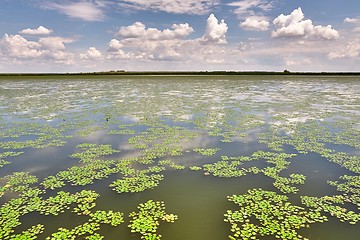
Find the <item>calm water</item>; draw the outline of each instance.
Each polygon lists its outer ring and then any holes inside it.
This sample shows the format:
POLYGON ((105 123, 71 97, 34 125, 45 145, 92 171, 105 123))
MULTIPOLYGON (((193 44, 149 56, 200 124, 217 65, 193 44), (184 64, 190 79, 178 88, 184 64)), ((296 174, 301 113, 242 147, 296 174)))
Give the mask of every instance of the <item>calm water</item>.
MULTIPOLYGON (((119 161, 126 158, 143 156, 142 149, 135 148, 129 139, 140 135, 147 139, 148 148, 153 149, 166 138, 170 138, 169 146, 182 148, 178 157, 167 154, 156 158, 151 166, 162 160, 169 160, 186 168, 181 170, 167 168, 162 172, 164 179, 157 187, 137 193, 116 193, 109 186, 112 182, 123 177, 119 172, 85 186, 73 186, 69 183, 60 189, 46 190, 45 197, 52 196, 59 190, 75 192, 90 188, 100 194, 94 210, 111 210, 123 212, 125 222, 117 227, 102 225, 98 232, 107 239, 141 239, 141 234, 129 232, 129 213, 136 210, 138 205, 151 199, 165 202, 167 212, 177 214, 179 219, 172 224, 162 222, 158 230, 164 240, 202 239, 211 240, 229 239, 231 225, 223 221, 226 210, 237 210, 237 206, 227 200, 227 196, 245 194, 248 189, 259 188, 287 195, 291 203, 303 207, 299 196, 313 196, 317 197, 342 195, 326 181, 338 181, 340 176, 347 175, 359 176, 358 170, 331 161, 313 147, 314 142, 322 144, 321 149, 329 149, 334 153, 343 152, 350 156, 360 157, 360 77, 281 77, 277 76, 235 77, 163 77, 152 76, 148 77, 41 78, 0 79, 0 143, 0 153, 11 151, 24 151, 22 155, 3 158, 10 163, 0 168, 0 178, 16 172, 26 172, 37 177, 39 183, 45 178, 75 166, 83 165, 69 155, 80 151, 76 146, 82 143, 109 144, 119 152, 99 159, 119 161), (306 176, 305 184, 295 185, 298 189, 298 193, 283 193, 273 185, 275 180, 262 174, 249 174, 239 177, 218 177, 204 170, 192 171, 188 167, 217 163, 225 156, 231 157, 248 156, 259 151, 297 154, 288 160, 288 166, 278 174, 283 178, 295 172, 306 176), (195 148, 218 148, 214 155, 204 156, 195 152, 195 148), (36 144, 46 144, 51 140, 63 140, 62 146, 49 146, 38 149, 36 144), (18 149, 6 147, 4 143, 12 141, 21 142, 24 146, 18 149), (175 141, 173 136, 165 135, 174 128, 180 129, 174 136, 183 135, 180 141, 175 141), (310 142, 306 153, 299 152, 299 142, 310 142), (162 129, 156 133, 158 138, 150 140, 151 128, 162 129), (110 134, 120 129, 131 130, 131 134, 110 134), (35 145, 25 145, 30 140, 39 140, 35 145), (272 147, 277 139, 280 149, 272 147)), ((39 223, 45 226, 44 232, 37 237, 43 239, 55 232, 59 227, 72 228, 87 221, 86 217, 66 211, 58 216, 48 216, 32 213, 20 217, 21 225, 14 229, 16 234, 39 223)), ((359 223, 352 225, 345 223, 327 213, 322 213, 329 217, 329 222, 311 224, 310 228, 297 230, 302 235, 310 239, 358 239, 360 235, 359 223)), ((255 167, 262 169, 274 165, 262 159, 241 164, 237 169, 255 167)), ((6 192, 0 199, 2 204, 18 196, 14 193, 6 192)), ((349 204, 346 208, 360 214, 356 206, 349 204)), ((148 167, 134 164, 133 168, 139 170, 148 167)), ((7 182, 1 178, 0 187, 7 182)), ((32 185, 43 189, 39 184, 32 185)), ((263 239, 276 239, 272 236, 263 239)))

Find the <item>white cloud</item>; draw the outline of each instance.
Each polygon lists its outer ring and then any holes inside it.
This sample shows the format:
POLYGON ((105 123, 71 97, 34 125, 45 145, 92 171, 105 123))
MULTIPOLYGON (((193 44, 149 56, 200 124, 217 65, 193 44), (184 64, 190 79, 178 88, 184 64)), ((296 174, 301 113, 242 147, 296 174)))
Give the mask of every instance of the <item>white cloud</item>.
POLYGON ((314 26, 310 19, 304 20, 304 15, 300 7, 294 10, 290 15, 286 15, 282 14, 278 16, 278 17, 274 19, 273 23, 276 27, 276 30, 272 32, 272 37, 276 38, 277 37, 306 37, 304 38, 310 37, 323 38, 329 40, 333 40, 339 38, 339 33, 329 25, 324 27, 320 25, 314 26))
POLYGON ((3 38, 0 41, 0 48, 3 54, 9 61, 14 60, 34 60, 45 61, 51 59, 55 61, 55 63, 67 64, 71 64, 73 59, 73 54, 66 51, 64 44, 73 42, 73 40, 59 37, 52 37, 40 38, 38 42, 30 41, 19 35, 11 35, 5 34, 3 38))
POLYGON ((74 40, 73 39, 58 37, 48 37, 44 38, 40 38, 39 41, 39 42, 44 50, 49 50, 54 51, 61 50, 65 50, 65 45, 63 44, 66 44, 74 42, 74 40))
POLYGON ((328 54, 328 58, 330 59, 349 58, 355 58, 360 56, 360 41, 354 41, 350 43, 349 43, 343 48, 337 51, 331 52, 328 54))
POLYGON ((104 9, 105 5, 106 7, 106 2, 104 1, 98 1, 84 0, 82 1, 77 2, 69 1, 63 1, 60 3, 45 3, 43 7, 47 9, 50 9, 58 11, 61 13, 66 15, 71 18, 80 19, 86 21, 101 21, 105 18, 104 9))
POLYGON ((90 47, 85 54, 80 54, 80 58, 82 59, 89 60, 97 60, 102 58, 103 56, 101 52, 94 47, 90 47))
POLYGON ((286 65, 289 66, 299 66, 308 65, 312 63, 310 59, 305 59, 301 60, 286 60, 286 65))
POLYGON ((212 7, 218 5, 220 1, 218 0, 180 0, 175 1, 169 0, 121 0, 120 6, 126 9, 141 10, 163 11, 166 12, 180 14, 184 14, 200 15, 204 14, 209 13, 212 7))
POLYGON ((0 41, 0 46, 3 53, 6 56, 17 58, 34 58, 42 55, 41 46, 38 42, 29 41, 19 35, 11 35, 5 34, 3 38, 0 41))
POLYGON ((226 5, 230 6, 235 7, 237 8, 233 12, 242 18, 246 18, 250 16, 258 15, 259 13, 262 14, 263 12, 267 12, 271 10, 275 7, 275 2, 277 1, 269 0, 241 0, 243 1, 238 1, 229 3, 226 5))
POLYGON ((130 58, 130 55, 124 52, 123 48, 124 46, 120 41, 116 39, 112 39, 108 44, 108 50, 109 54, 108 58, 126 59, 130 58))
POLYGON ((360 23, 360 18, 345 18, 344 21, 346 23, 356 23, 354 24, 359 23, 360 23))
POLYGON ((166 40, 183 38, 187 36, 191 33, 193 32, 193 28, 189 26, 189 24, 188 23, 182 24, 173 24, 172 29, 174 30, 166 29, 162 31, 161 31, 155 28, 150 28, 146 29, 144 24, 140 22, 137 22, 127 27, 121 27, 117 35, 121 37, 128 38, 140 38, 152 40, 166 40))
POLYGON ((123 45, 120 41, 116 39, 113 39, 109 42, 108 47, 109 45, 109 50, 112 51, 116 51, 122 48, 123 46, 123 45))
POLYGON ((228 28, 227 24, 225 23, 223 19, 219 23, 218 19, 213 15, 215 14, 211 14, 207 20, 207 23, 205 35, 204 34, 203 39, 207 42, 216 43, 220 44, 227 43, 226 39, 226 35, 228 28))
POLYGON ((45 28, 46 27, 40 26, 36 29, 32 29, 28 28, 20 31, 19 33, 21 34, 34 35, 48 35, 52 33, 53 31, 53 30, 45 28))
POLYGON ((265 31, 269 29, 270 24, 268 21, 261 19, 260 19, 256 17, 252 17, 248 18, 243 22, 239 25, 243 28, 247 30, 261 31, 265 31))
POLYGON ((360 32, 360 18, 346 18, 345 17, 344 22, 350 24, 354 26, 352 30, 352 32, 360 32))
POLYGON ((113 39, 109 42, 108 47, 109 58, 128 59, 128 58, 141 60, 156 61, 189 61, 195 59, 200 61, 223 62, 223 60, 218 56, 223 54, 223 50, 221 46, 226 42, 227 25, 223 20, 219 21, 212 13, 208 18, 204 36, 194 39, 184 39, 194 30, 188 23, 180 24, 174 24, 171 29, 160 30, 156 28, 148 28, 142 23, 138 22, 126 27, 121 27, 117 35, 121 40, 113 39))

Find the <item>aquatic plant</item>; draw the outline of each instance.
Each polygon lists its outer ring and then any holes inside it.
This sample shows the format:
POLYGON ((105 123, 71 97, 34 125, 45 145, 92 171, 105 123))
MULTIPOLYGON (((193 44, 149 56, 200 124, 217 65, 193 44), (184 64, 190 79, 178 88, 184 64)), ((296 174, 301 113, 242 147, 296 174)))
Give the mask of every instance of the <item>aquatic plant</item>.
POLYGON ((159 185, 160 181, 163 180, 163 175, 157 174, 148 175, 141 173, 139 175, 132 177, 127 177, 115 181, 111 184, 110 185, 116 192, 121 193, 129 192, 133 193, 137 192, 141 192, 148 189, 151 189, 159 185))
POLYGON ((322 222, 327 220, 326 216, 321 216, 320 211, 307 211, 303 208, 299 206, 293 205, 288 201, 288 197, 284 195, 280 195, 274 192, 262 190, 263 189, 250 189, 246 194, 229 196, 228 200, 236 204, 241 209, 234 211, 228 210, 225 215, 225 222, 229 222, 231 225, 231 230, 233 235, 229 236, 230 239, 258 239, 258 237, 271 236, 275 237, 277 239, 301 239, 302 237, 297 231, 297 229, 308 227, 309 224, 317 222, 322 222), (249 222, 254 221, 254 223, 249 222))
POLYGON ((95 207, 95 200, 99 195, 92 191, 84 190, 80 192, 72 194, 61 191, 54 196, 45 199, 43 196, 44 192, 42 190, 23 185, 21 189, 22 191, 19 197, 11 199, 2 205, 0 209, 0 239, 8 239, 14 237, 17 239, 23 239, 27 237, 34 240, 38 234, 43 231, 43 226, 40 224, 20 234, 14 235, 14 229, 21 224, 20 217, 30 213, 37 212, 44 215, 51 215, 56 216, 63 212, 72 208, 72 211, 77 213, 80 215, 88 215, 93 207, 95 207))
POLYGON ((38 180, 37 177, 33 176, 26 172, 13 172, 12 174, 4 177, 0 179, 0 182, 3 183, 0 187, 0 198, 7 191, 20 193, 20 194, 28 189, 30 185, 36 184, 38 180))
POLYGON ((348 221, 351 224, 356 224, 360 219, 360 214, 348 209, 344 207, 345 202, 352 202, 346 195, 336 195, 334 196, 313 197, 307 196, 301 196, 301 202, 306 206, 310 208, 320 212, 320 211, 328 213, 332 216, 336 217, 342 222, 348 221))
POLYGON ((24 153, 25 152, 19 152, 5 151, 7 152, 0 153, 0 168, 1 168, 6 165, 11 163, 8 161, 4 160, 5 158, 18 156, 24 153))
POLYGON ((56 177, 61 180, 64 180, 71 183, 73 185, 78 185, 82 186, 93 183, 93 180, 97 179, 98 180, 107 178, 108 176, 117 172, 117 170, 114 166, 115 162, 111 160, 94 160, 83 165, 81 166, 74 166, 65 171, 62 171, 57 174, 56 177))
POLYGON ((37 239, 37 235, 41 234, 44 230, 44 226, 40 224, 33 226, 29 229, 22 232, 22 233, 11 236, 11 238, 9 239, 16 240, 28 240, 37 239))
POLYGON ((181 170, 185 169, 185 167, 181 165, 175 164, 173 161, 169 160, 162 160, 158 162, 158 165, 161 166, 169 166, 169 167, 177 170, 181 170))
POLYGON ((219 148, 206 148, 208 149, 200 148, 194 148, 193 151, 201 155, 206 156, 211 156, 215 154, 221 149, 219 148))
POLYGON ((108 132, 108 134, 117 135, 115 134, 124 135, 134 135, 136 133, 135 130, 131 129, 121 129, 119 130, 112 130, 108 132))
POLYGON ((165 211, 165 206, 164 202, 150 200, 145 203, 142 203, 137 207, 139 211, 137 212, 131 212, 129 215, 130 219, 130 223, 128 226, 131 230, 131 232, 135 233, 139 233, 142 235, 141 239, 160 239, 161 235, 156 234, 158 227, 160 223, 159 221, 165 221, 171 223, 175 222, 178 218, 178 216, 173 214, 167 214, 165 211))
POLYGON ((123 215, 121 212, 114 212, 110 210, 109 212, 99 210, 89 215, 91 217, 90 221, 98 223, 109 224, 112 226, 117 226, 122 223, 124 222, 123 215))
POLYGON ((78 158, 81 159, 81 162, 86 163, 90 161, 94 160, 102 156, 107 156, 115 153, 119 153, 121 151, 113 149, 111 145, 103 145, 105 144, 100 145, 89 143, 84 143, 79 145, 78 144, 77 148, 81 149, 81 152, 72 154, 70 157, 74 158, 78 158))
POLYGON ((226 162, 228 161, 219 161, 213 164, 207 164, 203 165, 203 169, 208 175, 210 172, 213 176, 224 177, 228 178, 229 177, 236 177, 245 176, 247 172, 242 169, 238 169, 238 166, 242 163, 238 161, 226 162))
POLYGON ((202 168, 197 166, 190 166, 189 169, 193 171, 198 171, 202 170, 202 168))
MULTIPOLYGON (((78 226, 73 229, 69 230, 65 228, 60 228, 59 227, 58 232, 53 233, 51 236, 46 238, 46 240, 62 240, 77 239, 80 237, 86 236, 85 239, 90 236, 93 236, 95 232, 99 230, 100 228, 100 224, 96 223, 85 223, 83 224, 78 226)), ((99 234, 94 235, 98 237, 99 237, 99 234)))
POLYGON ((54 176, 50 176, 46 178, 41 182, 41 185, 43 185, 45 189, 49 189, 53 190, 57 188, 61 188, 61 187, 65 186, 65 185, 64 181, 63 181, 58 178, 54 176))

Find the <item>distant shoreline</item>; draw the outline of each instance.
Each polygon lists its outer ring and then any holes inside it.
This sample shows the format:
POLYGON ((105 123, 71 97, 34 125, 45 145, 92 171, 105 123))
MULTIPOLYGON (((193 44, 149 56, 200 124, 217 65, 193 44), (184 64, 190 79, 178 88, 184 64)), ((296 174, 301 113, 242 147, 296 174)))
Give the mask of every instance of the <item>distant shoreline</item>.
POLYGON ((226 76, 257 75, 300 75, 311 76, 315 75, 322 76, 360 76, 360 72, 291 72, 286 70, 282 72, 258 71, 152 71, 141 72, 129 71, 119 71, 97 72, 92 72, 66 73, 0 73, 0 77, 3 76, 13 76, 17 77, 26 76, 100 76, 104 75, 113 76, 148 76, 152 75, 169 76, 189 76, 193 75, 204 76, 226 76))

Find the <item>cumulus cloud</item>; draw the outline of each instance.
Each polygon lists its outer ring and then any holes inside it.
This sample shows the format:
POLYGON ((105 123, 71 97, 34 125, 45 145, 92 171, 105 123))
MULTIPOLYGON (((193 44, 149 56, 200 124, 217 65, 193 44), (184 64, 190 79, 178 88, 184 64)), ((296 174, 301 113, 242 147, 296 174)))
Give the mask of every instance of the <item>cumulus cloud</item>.
MULTIPOLYGON (((122 39, 112 39, 108 45, 108 50, 109 58, 128 59, 126 58, 147 60, 154 61, 186 61, 194 58, 205 61, 213 61, 211 57, 220 54, 224 54, 220 46, 226 43, 226 34, 228 28, 224 20, 219 21, 212 13, 208 19, 204 35, 202 37, 193 39, 185 39, 194 30, 188 23, 178 24, 174 24, 171 29, 160 30, 156 28, 148 28, 142 23, 138 22, 126 27, 121 27, 116 35, 122 39)), ((220 64, 221 58, 216 58, 220 64)))
POLYGON ((246 18, 250 16, 258 15, 259 13, 262 14, 263 12, 267 12, 271 10, 275 7, 275 2, 277 1, 269 0, 241 0, 243 1, 238 1, 229 3, 226 5, 230 6, 235 7, 237 8, 233 12, 239 16, 239 17, 246 18))
POLYGON ((5 34, 3 38, 0 41, 0 48, 3 55, 7 57, 8 60, 14 59, 15 60, 34 60, 32 59, 40 60, 53 59, 57 63, 69 64, 72 63, 73 56, 74 55, 66 51, 64 44, 73 42, 73 40, 59 37, 52 37, 40 38, 38 42, 30 41, 19 35, 11 35, 5 34))
POLYGON ((109 47, 109 51, 116 51, 122 48, 123 46, 123 45, 120 41, 116 39, 112 39, 109 43, 108 45, 109 47))
POLYGON ((80 58, 82 59, 89 60, 97 60, 102 58, 103 56, 101 52, 94 47, 90 47, 85 54, 80 54, 80 58))
POLYGON ((58 37, 48 37, 44 38, 40 38, 39 41, 40 46, 41 44, 42 49, 47 50, 55 51, 60 50, 65 50, 65 44, 68 44, 74 42, 74 40, 73 39, 58 37))
POLYGON ((104 7, 106 6, 106 2, 97 0, 97 1, 86 0, 84 1, 75 2, 73 1, 63 1, 59 3, 46 3, 43 7, 47 9, 55 10, 61 13, 66 15, 71 18, 80 19, 86 21, 101 21, 105 18, 104 7))
POLYGON ((25 38, 19 35, 11 35, 5 34, 3 38, 1 39, 0 43, 1 49, 4 55, 6 56, 18 58, 34 58, 42 55, 41 49, 41 45, 37 42, 31 41, 26 40, 25 38))
POLYGON ((352 42, 347 44, 344 48, 339 50, 339 51, 330 52, 328 55, 329 60, 330 59, 349 58, 355 58, 360 56, 360 41, 354 41, 352 42))
POLYGON ((108 44, 108 54, 109 52, 108 58, 126 59, 127 59, 131 57, 131 54, 125 53, 124 49, 123 51, 124 44, 122 44, 119 40, 115 39, 112 39, 108 44))
POLYGON ((228 28, 227 24, 225 23, 223 19, 219 22, 217 18, 216 18, 214 14, 211 14, 207 20, 207 24, 205 34, 202 38, 207 42, 223 44, 223 43, 227 43, 226 39, 226 35, 228 28))
POLYGON ((151 10, 169 12, 169 13, 184 14, 200 15, 208 13, 212 7, 218 5, 220 1, 218 0, 183 0, 179 1, 163 0, 120 0, 120 6, 126 9, 141 10, 151 10))
POLYGON ((282 14, 273 20, 273 23, 277 29, 271 33, 273 38, 282 37, 312 37, 321 38, 329 40, 333 40, 339 38, 339 33, 334 28, 333 30, 331 25, 325 26, 317 25, 315 27, 310 19, 304 20, 304 15, 300 7, 294 10, 290 15, 286 15, 282 14))
POLYGON ((144 24, 140 22, 137 22, 132 25, 125 27, 121 27, 117 35, 121 37, 128 38, 138 38, 140 37, 144 39, 155 40, 165 40, 183 38, 187 36, 191 33, 193 32, 193 28, 189 26, 189 24, 188 23, 182 24, 173 24, 172 26, 172 30, 168 29, 161 31, 155 28, 150 28, 146 29, 144 24))
POLYGON ((28 28, 20 31, 19 33, 21 34, 34 35, 48 35, 52 33, 53 31, 53 30, 45 28, 46 27, 40 26, 36 29, 32 29, 28 28))
POLYGON ((256 17, 252 17, 248 18, 243 22, 239 25, 243 28, 247 30, 260 31, 265 31, 269 29, 270 23, 267 21, 263 19, 260 19, 256 17))
POLYGON ((232 2, 227 4, 229 6, 236 7, 233 13, 237 14, 238 18, 242 20, 239 26, 246 30, 257 31, 267 31, 270 25, 268 21, 268 17, 265 16, 266 13, 272 10, 275 6, 276 1, 272 0, 243 0, 241 1, 232 2))

